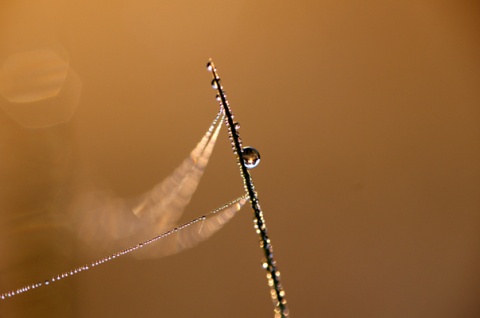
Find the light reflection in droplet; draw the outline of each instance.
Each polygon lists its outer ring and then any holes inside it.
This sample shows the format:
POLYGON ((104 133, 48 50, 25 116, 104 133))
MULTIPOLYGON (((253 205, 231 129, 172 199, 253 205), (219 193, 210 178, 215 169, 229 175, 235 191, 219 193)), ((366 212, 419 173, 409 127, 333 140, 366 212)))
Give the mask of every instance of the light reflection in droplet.
POLYGON ((244 147, 243 150, 242 155, 242 159, 246 167, 249 169, 255 168, 260 162, 260 155, 258 151, 255 148, 251 147, 244 147))

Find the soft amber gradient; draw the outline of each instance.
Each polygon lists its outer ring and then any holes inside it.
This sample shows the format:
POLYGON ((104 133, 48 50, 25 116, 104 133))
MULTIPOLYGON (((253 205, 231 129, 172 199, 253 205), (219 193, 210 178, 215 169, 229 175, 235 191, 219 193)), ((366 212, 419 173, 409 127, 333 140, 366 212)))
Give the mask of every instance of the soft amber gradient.
MULTIPOLYGON (((204 65, 210 57, 215 61, 245 142, 259 150, 263 160, 253 173, 282 276, 292 317, 440 317, 480 317, 480 84, 480 7, 477 1, 232 1, 117 1, 3 0, 0 4, 0 68, 15 54, 43 50, 67 52, 69 69, 77 80, 63 83, 59 95, 27 102, 34 115, 55 108, 61 99, 73 116, 66 124, 40 121, 41 128, 25 128, 10 109, 17 106, 2 90, 0 98, 0 292, 47 277, 88 261, 68 227, 64 213, 84 188, 108 189, 123 197, 141 194, 171 173, 195 145, 219 109, 204 65), (79 93, 81 99, 66 98, 61 92, 79 93)), ((155 260, 122 259, 49 287, 0 303, 0 317, 273 317, 273 312, 250 211, 244 208, 225 228, 204 243, 180 254, 155 260)), ((182 220, 187 221, 242 194, 242 183, 224 130, 200 186, 182 220)), ((20 89, 43 85, 42 81, 31 80, 20 89)))

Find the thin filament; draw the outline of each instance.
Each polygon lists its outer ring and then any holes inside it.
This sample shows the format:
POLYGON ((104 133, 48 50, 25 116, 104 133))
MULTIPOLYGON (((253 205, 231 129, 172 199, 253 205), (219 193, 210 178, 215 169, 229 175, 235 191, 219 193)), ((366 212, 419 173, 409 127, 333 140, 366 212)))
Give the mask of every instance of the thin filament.
POLYGON ((248 199, 247 194, 219 207, 203 215, 152 238, 102 258, 76 268, 54 276, 41 282, 32 284, 0 294, 0 300, 4 300, 29 291, 52 284, 58 281, 101 265, 120 257, 131 253, 174 234, 192 232, 194 236, 201 236, 210 219, 214 221, 210 226, 214 226, 217 224, 222 225, 227 222, 241 209, 248 199), (201 227, 202 231, 184 231, 188 228, 196 224, 202 224, 201 227))

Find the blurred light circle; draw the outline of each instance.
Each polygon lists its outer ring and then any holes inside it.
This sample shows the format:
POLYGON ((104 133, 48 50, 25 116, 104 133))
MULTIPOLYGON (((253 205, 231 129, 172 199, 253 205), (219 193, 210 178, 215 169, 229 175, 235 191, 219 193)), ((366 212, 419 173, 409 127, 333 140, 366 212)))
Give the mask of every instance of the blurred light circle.
POLYGON ((7 58, 0 70, 0 94, 7 100, 0 103, 0 107, 9 115, 22 126, 28 128, 44 128, 63 123, 69 121, 75 112, 80 98, 82 83, 78 76, 69 65, 68 53, 61 47, 54 48, 44 48, 13 54, 7 58))

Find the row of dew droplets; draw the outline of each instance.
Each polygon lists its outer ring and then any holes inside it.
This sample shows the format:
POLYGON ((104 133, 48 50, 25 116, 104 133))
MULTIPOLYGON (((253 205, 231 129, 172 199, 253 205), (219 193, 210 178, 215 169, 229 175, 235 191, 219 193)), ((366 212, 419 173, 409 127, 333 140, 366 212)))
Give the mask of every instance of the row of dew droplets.
POLYGON ((235 154, 242 178, 244 183, 244 187, 250 199, 251 206, 254 211, 254 225, 256 232, 260 237, 260 246, 264 253, 265 258, 261 265, 267 272, 267 282, 270 288, 270 293, 275 307, 274 312, 274 318, 281 318, 290 317, 285 296, 285 292, 280 281, 280 273, 277 267, 270 238, 268 236, 264 218, 252 178, 248 170, 257 167, 260 161, 260 154, 254 147, 244 147, 238 131, 240 127, 239 123, 234 121, 234 117, 222 86, 221 81, 214 64, 211 59, 207 64, 207 70, 213 74, 212 87, 217 90, 216 98, 225 112, 225 122, 227 126, 233 152, 235 154))
MULTIPOLYGON (((119 252, 114 253, 110 255, 74 269, 55 276, 42 282, 40 282, 25 286, 21 288, 4 293, 0 295, 0 299, 3 300, 43 286, 47 286, 60 280, 77 274, 92 268, 103 264, 119 257, 125 255, 157 241, 176 232, 194 224, 200 221, 204 221, 207 217, 204 215, 173 229, 159 235, 153 238, 123 250, 119 252)), ((209 213, 216 213, 215 211, 209 213)))
POLYGON ((241 157, 247 169, 251 169, 256 167, 260 162, 260 155, 259 151, 252 147, 243 147, 243 143, 241 138, 239 134, 240 124, 239 122, 233 121, 234 117, 233 113, 231 109, 224 90, 221 84, 221 80, 217 73, 212 61, 207 62, 207 70, 213 73, 214 78, 213 78, 211 83, 213 88, 220 92, 216 95, 216 99, 219 103, 221 108, 226 107, 229 115, 225 116, 225 121, 228 131, 229 138, 234 154, 239 154, 235 144, 235 139, 237 140, 240 147, 241 153, 241 157))
POLYGON ((128 254, 148 245, 156 242, 168 236, 185 229, 199 222, 203 225, 203 222, 209 217, 231 207, 236 206, 237 212, 248 198, 247 194, 244 195, 221 206, 211 211, 206 214, 189 221, 172 229, 150 239, 115 253, 92 262, 55 276, 42 282, 38 282, 33 284, 27 285, 23 287, 0 294, 0 300, 4 300, 36 289, 50 285, 65 278, 72 276, 103 264, 122 256, 128 254))
MULTIPOLYGON (((108 256, 92 262, 88 265, 84 265, 77 268, 68 272, 63 273, 46 280, 43 283, 41 282, 23 287, 16 290, 4 293, 0 295, 0 299, 5 299, 42 286, 46 286, 67 277, 72 276, 81 272, 97 266, 101 265, 114 259, 121 256, 125 255, 157 241, 170 235, 186 228, 198 222, 206 220, 207 216, 203 215, 186 223, 172 229, 157 236, 153 238, 123 250, 119 252, 114 253, 108 256)), ((224 206, 228 206, 241 200, 244 197, 241 197, 224 206)), ((224 207, 222 207, 209 213, 216 213, 224 207)))

